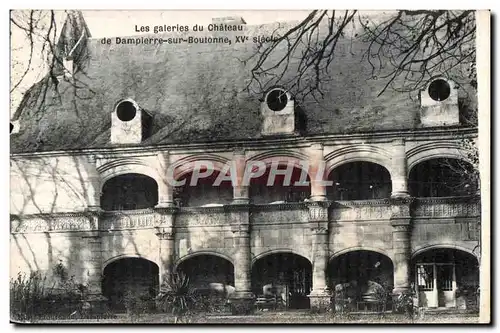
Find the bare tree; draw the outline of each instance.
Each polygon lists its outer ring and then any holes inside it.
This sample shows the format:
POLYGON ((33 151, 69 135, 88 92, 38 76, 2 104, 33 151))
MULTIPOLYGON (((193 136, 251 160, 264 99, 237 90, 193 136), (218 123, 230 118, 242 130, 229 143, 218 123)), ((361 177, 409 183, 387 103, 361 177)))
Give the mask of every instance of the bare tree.
MULTIPOLYGON (((18 110, 22 110, 23 102, 29 99, 39 101, 38 109, 43 111, 48 94, 55 92, 55 96, 59 96, 58 84, 64 72, 78 72, 83 68, 82 64, 88 59, 86 44, 87 38, 91 37, 90 32, 84 23, 82 13, 78 11, 30 10, 12 10, 10 14, 11 36, 11 106, 14 110, 19 106, 18 110), (71 68, 68 68, 67 59, 71 60, 71 68), (31 86, 33 82, 37 82, 35 89, 31 86)), ((76 88, 84 86, 80 80, 76 79, 70 82, 76 88)), ((79 95, 75 91, 75 96, 79 95)))
POLYGON ((371 73, 367 79, 380 79, 385 80, 379 95, 390 89, 405 92, 418 91, 426 86, 428 79, 439 73, 461 70, 464 64, 467 72, 464 76, 469 78, 468 83, 475 89, 477 85, 474 71, 475 57, 475 47, 474 42, 476 29, 474 11, 457 11, 405 10, 375 15, 356 11, 314 10, 302 21, 286 30, 281 25, 273 32, 270 43, 260 42, 250 58, 243 60, 251 66, 251 79, 248 84, 248 89, 264 89, 273 85, 285 85, 300 100, 311 94, 314 98, 323 97, 323 88, 330 75, 330 66, 336 57, 341 43, 361 41, 367 45, 362 56, 371 65, 371 73))

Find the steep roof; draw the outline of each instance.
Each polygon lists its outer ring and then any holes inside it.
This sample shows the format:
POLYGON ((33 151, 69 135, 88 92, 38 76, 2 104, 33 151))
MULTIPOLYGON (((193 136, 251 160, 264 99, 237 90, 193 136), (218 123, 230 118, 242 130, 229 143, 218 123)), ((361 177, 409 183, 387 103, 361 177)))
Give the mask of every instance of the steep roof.
MULTIPOLYGON (((54 93, 55 83, 49 77, 34 85, 25 96, 15 116, 21 123, 21 133, 11 135, 11 152, 23 152, 105 147, 110 147, 111 112, 118 101, 124 98, 131 98, 153 116, 152 136, 141 145, 249 139, 261 138, 260 96, 244 90, 250 78, 250 65, 242 62, 256 51, 253 42, 225 44, 117 44, 114 37, 111 44, 102 44, 100 39, 87 39, 85 45, 86 57, 81 59, 74 76, 75 84, 63 80, 56 86, 60 94, 54 93)), ((415 129, 419 127, 419 99, 410 99, 408 94, 389 90, 377 97, 385 82, 381 80, 369 80, 371 67, 361 56, 366 47, 363 42, 346 40, 337 46, 336 59, 331 65, 331 80, 320 103, 310 98, 300 102, 307 121, 305 135, 363 132, 386 130, 415 129)), ((153 34, 149 37, 164 38, 180 36, 228 36, 234 40, 234 35, 269 36, 278 27, 278 23, 258 26, 245 26, 245 32, 221 32, 153 34)), ((279 24, 279 29, 286 31, 296 23, 279 24)))

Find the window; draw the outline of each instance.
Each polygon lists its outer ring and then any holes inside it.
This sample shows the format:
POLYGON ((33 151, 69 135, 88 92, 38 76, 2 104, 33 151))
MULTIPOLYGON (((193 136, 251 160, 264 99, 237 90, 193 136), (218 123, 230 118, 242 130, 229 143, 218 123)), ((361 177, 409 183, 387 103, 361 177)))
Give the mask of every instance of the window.
POLYGON ((445 264, 447 265, 442 264, 444 265, 437 265, 437 272, 438 278, 439 290, 446 291, 452 291, 453 289, 453 272, 454 266, 450 264, 445 264))
POLYGON ((117 116, 120 120, 125 122, 130 121, 135 118, 137 110, 135 106, 132 102, 128 101, 124 101, 120 103, 119 103, 116 109, 117 115, 117 116))
POLYGON ((287 94, 285 90, 279 88, 275 88, 270 91, 266 96, 266 102, 268 107, 273 111, 277 112, 281 111, 285 108, 288 103, 288 98, 287 94))
POLYGON ((417 268, 417 279, 418 289, 424 291, 432 291, 434 288, 434 269, 433 265, 418 265, 417 268))
POLYGON ((443 101, 447 99, 450 95, 451 90, 449 85, 448 82, 442 79, 440 79, 433 81, 429 86, 428 91, 429 95, 433 100, 438 101, 443 101))

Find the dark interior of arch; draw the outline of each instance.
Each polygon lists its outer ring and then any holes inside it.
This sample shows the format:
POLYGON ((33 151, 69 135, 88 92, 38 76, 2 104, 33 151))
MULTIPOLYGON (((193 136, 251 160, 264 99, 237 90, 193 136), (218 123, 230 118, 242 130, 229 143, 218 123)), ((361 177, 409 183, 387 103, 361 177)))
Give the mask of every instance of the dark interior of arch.
POLYGON ((389 309, 392 301, 390 295, 393 289, 393 279, 394 270, 392 261, 386 256, 377 252, 365 250, 359 250, 346 253, 334 258, 330 261, 327 269, 328 285, 333 292, 335 308, 347 306, 350 310, 358 310, 357 305, 366 302, 374 300, 383 301, 389 309))
POLYGON ((145 175, 131 173, 131 174, 120 175, 109 180, 104 184, 101 197, 101 206, 103 210, 129 210, 149 208, 154 207, 158 202, 158 186, 155 180, 145 175))
POLYGON ((375 163, 369 162, 352 162, 341 165, 330 172, 328 179, 332 181, 332 185, 327 187, 327 195, 330 200, 361 200, 386 198, 390 197, 392 189, 392 184, 390 175, 387 169, 375 163))
POLYGON ((393 281, 393 265, 391 260, 386 256, 377 252, 364 250, 359 250, 346 253, 332 259, 328 266, 328 277, 332 288, 337 284, 348 283, 355 280, 359 286, 364 286, 369 281, 375 282, 386 288, 392 289, 393 281))
MULTIPOLYGON (((219 178, 220 172, 215 169, 210 176, 201 178, 193 182, 195 186, 191 186, 191 182, 193 174, 189 173, 176 180, 181 181, 185 180, 185 184, 174 188, 174 200, 181 206, 188 206, 192 207, 201 206, 209 204, 228 204, 232 202, 233 198, 233 189, 231 181, 224 175, 220 176, 225 178, 219 178), (225 179, 229 180, 217 181, 218 177, 220 180, 225 179)), ((201 168, 200 173, 206 172, 206 169, 201 168)))
POLYGON ((183 261, 177 266, 177 271, 186 275, 189 279, 189 285, 193 288, 201 292, 216 288, 215 285, 230 286, 234 286, 234 268, 232 263, 226 259, 216 255, 202 254, 194 256, 183 261))
POLYGON ((287 164, 280 165, 277 168, 278 172, 275 173, 274 181, 271 180, 270 186, 268 185, 269 177, 272 171, 270 165, 267 167, 266 171, 262 176, 250 179, 249 195, 252 203, 257 204, 266 204, 279 201, 288 202, 301 202, 310 197, 311 194, 310 179, 306 171, 296 167, 289 169, 291 170, 290 181, 287 179, 286 175, 280 174, 282 171, 287 169, 287 164))
MULTIPOLYGON (((124 258, 113 262, 105 267, 103 275, 102 286, 103 295, 108 298, 108 305, 115 310, 124 310, 128 299, 149 301, 156 296, 159 290, 159 269, 156 264, 148 260, 140 258, 124 258)), ((153 308, 154 304, 149 305, 153 308)))
POLYGON ((458 159, 444 158, 436 158, 419 163, 410 171, 409 180, 409 188, 411 196, 420 197, 438 197, 461 196, 466 196, 475 194, 478 189, 478 185, 475 173, 471 164, 458 159))
POLYGON ((308 296, 312 288, 312 265, 306 258, 292 253, 278 253, 271 254, 257 260, 252 267, 252 289, 257 297, 262 296, 266 293, 274 291, 280 297, 286 300, 289 308, 308 308, 310 304, 308 296))
POLYGON ((438 248, 425 251, 416 256, 412 260, 412 265, 411 274, 414 280, 415 274, 416 264, 421 263, 453 264, 455 265, 455 270, 457 287, 461 289, 467 289, 474 292, 479 286, 479 264, 477 258, 471 254, 461 250, 444 248, 438 248))

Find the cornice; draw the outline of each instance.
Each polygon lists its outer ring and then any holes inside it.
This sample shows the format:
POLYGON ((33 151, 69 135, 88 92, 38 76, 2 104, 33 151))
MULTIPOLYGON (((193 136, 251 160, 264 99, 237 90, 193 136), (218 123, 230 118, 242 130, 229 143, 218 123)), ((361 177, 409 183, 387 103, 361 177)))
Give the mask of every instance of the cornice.
POLYGON ((165 150, 173 152, 177 152, 181 153, 185 151, 196 153, 197 150, 204 151, 218 152, 222 151, 227 152, 232 152, 235 148, 242 147, 246 149, 253 149, 271 148, 276 145, 280 147, 286 147, 309 146, 312 144, 342 144, 341 141, 360 140, 374 142, 381 140, 391 141, 397 138, 404 138, 408 141, 416 141, 419 139, 425 139, 451 136, 456 137, 457 134, 475 136, 478 132, 478 128, 460 127, 436 128, 428 128, 370 132, 364 132, 345 134, 326 134, 296 137, 262 138, 256 138, 243 140, 194 143, 181 144, 177 143, 145 146, 131 146, 75 149, 33 152, 10 153, 11 159, 20 158, 36 158, 46 156, 51 157, 56 156, 104 154, 110 157, 123 155, 140 157, 153 156, 157 153, 165 150))

